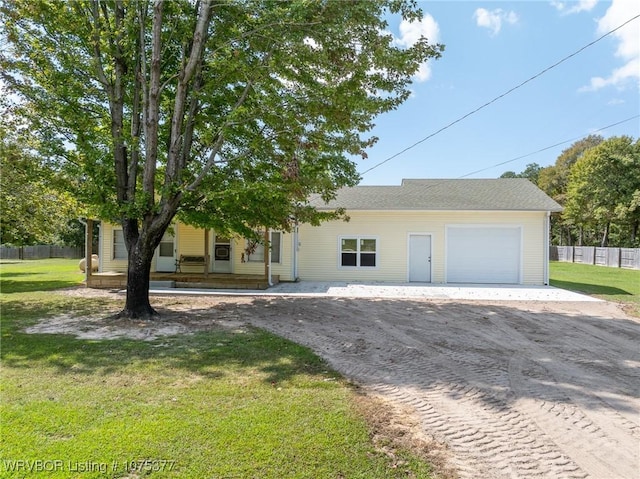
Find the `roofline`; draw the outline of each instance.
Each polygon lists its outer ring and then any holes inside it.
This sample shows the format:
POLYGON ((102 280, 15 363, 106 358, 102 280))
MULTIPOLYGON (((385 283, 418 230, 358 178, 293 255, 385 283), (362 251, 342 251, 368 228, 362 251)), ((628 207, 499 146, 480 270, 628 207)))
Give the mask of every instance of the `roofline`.
MULTIPOLYGON (((347 214, 350 211, 384 212, 459 212, 463 213, 482 212, 492 212, 496 213, 505 212, 514 212, 529 213, 534 212, 545 213, 549 212, 551 213, 560 212, 564 209, 426 209, 422 208, 408 209, 394 209, 396 208, 382 209, 354 208, 344 208, 344 209, 347 214)), ((322 211, 334 211, 340 207, 331 208, 325 207, 316 207, 317 210, 322 211)))

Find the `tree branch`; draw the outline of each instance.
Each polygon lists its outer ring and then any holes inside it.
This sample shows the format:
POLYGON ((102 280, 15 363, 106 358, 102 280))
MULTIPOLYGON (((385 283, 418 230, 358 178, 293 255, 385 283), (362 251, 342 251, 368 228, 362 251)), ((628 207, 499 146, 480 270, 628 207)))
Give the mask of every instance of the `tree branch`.
POLYGON ((162 0, 156 0, 153 7, 153 17, 151 55, 151 63, 148 94, 146 106, 145 125, 145 138, 146 142, 145 159, 145 166, 143 180, 143 189, 148 196, 148 205, 152 206, 155 202, 154 198, 155 194, 155 178, 158 149, 158 131, 160 100, 161 55, 162 15, 163 4, 162 0))

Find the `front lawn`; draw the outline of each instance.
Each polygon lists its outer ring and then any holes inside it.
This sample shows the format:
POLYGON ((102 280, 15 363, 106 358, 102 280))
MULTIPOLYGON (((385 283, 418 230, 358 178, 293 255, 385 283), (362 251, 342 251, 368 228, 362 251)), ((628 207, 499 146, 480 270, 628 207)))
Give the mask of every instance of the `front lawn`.
POLYGON ((147 341, 131 340, 82 340, 65 334, 26 334, 24 328, 47 316, 93 314, 97 311, 116 311, 122 303, 104 299, 71 297, 44 290, 77 284, 83 279, 77 271, 77 261, 46 260, 0 263, 2 322, 2 345, 0 477, 7 478, 37 477, 68 478, 180 477, 185 478, 368 478, 429 477, 429 465, 400 448, 387 455, 373 445, 370 430, 356 402, 354 390, 310 350, 263 331, 251 329, 217 329, 147 341))
POLYGON ((550 262, 550 284, 557 287, 587 294, 603 299, 622 303, 628 306, 629 310, 640 316, 640 271, 627 269, 565 262, 550 262))

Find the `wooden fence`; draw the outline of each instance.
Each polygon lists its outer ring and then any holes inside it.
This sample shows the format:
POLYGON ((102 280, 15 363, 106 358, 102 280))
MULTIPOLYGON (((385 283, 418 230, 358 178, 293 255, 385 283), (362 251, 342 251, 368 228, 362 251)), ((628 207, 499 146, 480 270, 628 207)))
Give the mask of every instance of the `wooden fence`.
POLYGON ((63 258, 78 259, 84 257, 84 249, 79 247, 48 245, 33 245, 35 246, 13 247, 8 247, 4 246, 0 247, 0 259, 12 259, 21 260, 34 259, 63 258))
POLYGON ((616 267, 632 269, 640 269, 640 248, 614 248, 586 246, 550 246, 550 260, 616 267))

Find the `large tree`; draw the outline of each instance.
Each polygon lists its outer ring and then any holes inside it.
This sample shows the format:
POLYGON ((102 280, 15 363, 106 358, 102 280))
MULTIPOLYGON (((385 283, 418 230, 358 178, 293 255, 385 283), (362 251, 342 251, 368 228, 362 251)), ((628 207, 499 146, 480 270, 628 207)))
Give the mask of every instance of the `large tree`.
MULTIPOLYGON (((540 171, 537 184, 540 188, 561 205, 565 204, 567 197, 567 186, 569 181, 569 177, 574 164, 590 149, 601 143, 605 139, 599 135, 590 135, 575 142, 569 147, 562 151, 556 160, 555 164, 544 168, 540 171)), ((570 221, 560 215, 554 215, 552 218, 551 229, 552 240, 557 244, 562 244, 565 242, 569 245, 573 244, 574 238, 579 236, 579 226, 577 230, 571 219, 570 221)))
POLYGON ((29 105, 35 130, 46 136, 50 145, 58 140, 56 153, 64 159, 79 196, 100 218, 121 223, 128 252, 128 287, 123 317, 148 317, 155 314, 148 297, 150 266, 154 251, 176 214, 191 224, 249 235, 258 227, 289 229, 295 221, 317 222, 342 213, 322 214, 307 206, 309 194, 331 199, 338 187, 356 184, 359 179, 351 157, 362 154, 376 140, 367 135, 375 116, 395 108, 410 96, 410 81, 422 62, 439 56, 442 48, 421 38, 408 48, 398 46, 389 32, 385 17, 394 13, 406 21, 420 21, 421 13, 411 0, 334 1, 184 0, 161 1, 85 0, 63 2, 46 0, 3 0, 0 7, 1 34, 8 47, 0 58, 0 66, 5 83, 29 105))
POLYGON ((75 198, 61 188, 58 175, 45 165, 35 149, 29 147, 29 141, 21 136, 19 127, 1 118, 0 123, 0 244, 9 244, 18 246, 59 243, 70 229, 69 223, 80 214, 75 198))
POLYGON ((611 137, 585 152, 572 167, 567 188, 567 199, 563 215, 566 220, 581 228, 583 232, 591 232, 598 236, 600 246, 607 246, 613 230, 618 237, 616 243, 622 246, 635 244, 640 223, 640 140, 634 141, 630 136, 611 137))

